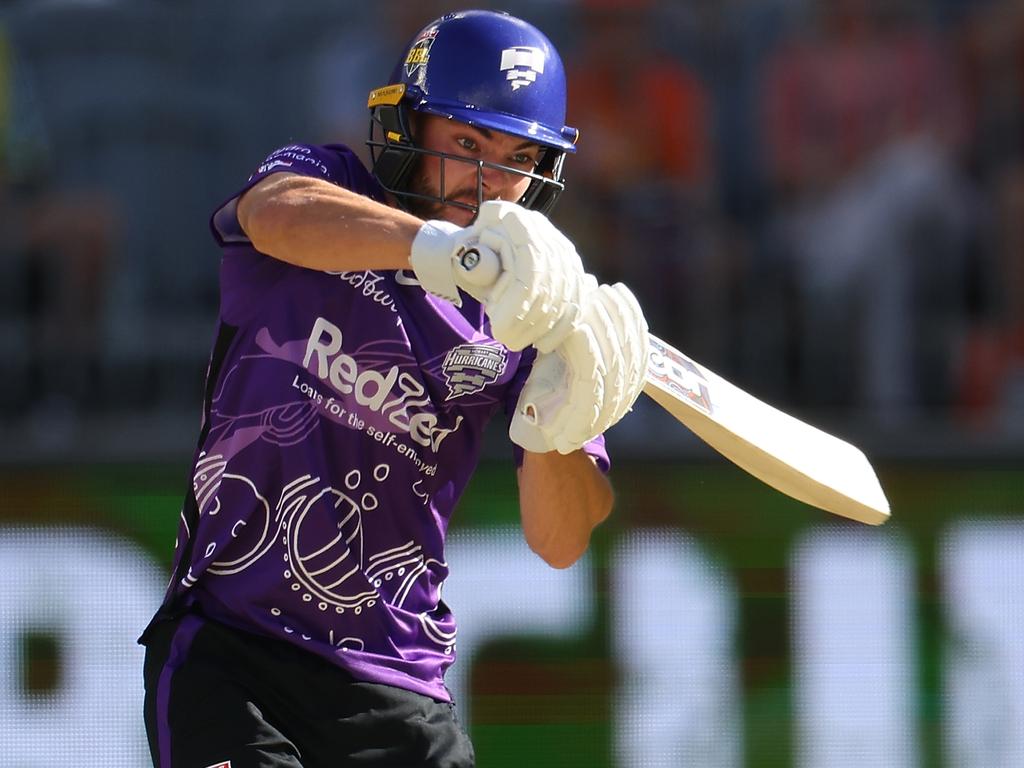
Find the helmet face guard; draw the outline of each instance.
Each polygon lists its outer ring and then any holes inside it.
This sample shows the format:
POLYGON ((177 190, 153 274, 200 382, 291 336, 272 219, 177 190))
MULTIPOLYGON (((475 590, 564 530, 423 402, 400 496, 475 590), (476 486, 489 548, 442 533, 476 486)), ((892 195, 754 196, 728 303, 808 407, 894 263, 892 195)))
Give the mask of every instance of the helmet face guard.
POLYGON ((407 209, 417 200, 476 211, 484 200, 483 173, 485 168, 493 168, 509 174, 530 178, 531 182, 518 202, 522 206, 548 214, 565 186, 560 175, 566 152, 541 145, 542 150, 535 171, 529 172, 518 168, 431 150, 416 146, 413 140, 408 118, 407 105, 399 103, 395 105, 377 105, 372 110, 370 133, 367 144, 370 149, 374 176, 385 190, 394 195, 403 208, 407 209), (476 169, 476 204, 470 204, 445 198, 447 163, 470 164, 476 169), (414 191, 410 187, 419 159, 427 156, 440 158, 440 188, 438 194, 430 195, 414 191))
POLYGON ((406 208, 421 201, 476 210, 483 201, 483 169, 493 168, 532 180, 518 204, 548 214, 563 189, 562 168, 566 152, 574 152, 578 131, 565 125, 565 76, 559 56, 545 36, 526 22, 505 14, 486 11, 467 11, 442 17, 424 28, 407 47, 389 85, 372 91, 368 103, 371 113, 369 144, 374 177, 406 208), (417 147, 412 131, 410 111, 441 116, 474 126, 518 136, 542 147, 538 165, 533 172, 417 147), (475 204, 445 199, 445 166, 452 162, 476 165, 477 198, 475 204), (427 156, 440 158, 441 188, 435 196, 410 189, 419 160, 427 156))

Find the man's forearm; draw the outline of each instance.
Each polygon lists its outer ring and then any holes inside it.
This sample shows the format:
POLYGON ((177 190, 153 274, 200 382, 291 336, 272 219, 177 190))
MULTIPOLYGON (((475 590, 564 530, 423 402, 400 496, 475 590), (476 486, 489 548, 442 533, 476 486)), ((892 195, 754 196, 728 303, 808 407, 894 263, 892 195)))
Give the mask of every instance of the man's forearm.
POLYGON ((242 196, 238 205, 239 222, 257 250, 294 265, 325 271, 391 270, 409 268, 410 246, 423 222, 411 214, 385 205, 325 181, 287 173, 278 173, 265 178, 242 196))
POLYGON ((522 526, 526 539, 532 550, 553 567, 565 568, 577 561, 587 549, 593 529, 609 515, 614 500, 610 483, 586 453, 581 450, 567 455, 555 452, 543 453, 526 452, 518 475, 522 526))

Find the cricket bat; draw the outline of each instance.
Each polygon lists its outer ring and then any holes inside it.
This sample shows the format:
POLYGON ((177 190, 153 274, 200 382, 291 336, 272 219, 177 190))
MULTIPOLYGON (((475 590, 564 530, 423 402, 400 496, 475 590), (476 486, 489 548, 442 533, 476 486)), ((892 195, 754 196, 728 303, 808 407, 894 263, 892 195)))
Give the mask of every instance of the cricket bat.
POLYGON ((744 470, 785 494, 826 511, 872 525, 884 523, 890 516, 890 507, 874 471, 863 452, 855 446, 779 410, 743 391, 651 334, 644 392, 714 449, 744 470))
MULTIPOLYGON (((824 511, 876 526, 890 518, 890 507, 873 468, 863 452, 855 446, 779 410, 736 387, 655 336, 650 334, 648 365, 643 392, 724 457, 780 492, 824 511)), ((461 254, 461 266, 473 283, 486 287, 495 281, 501 266, 496 254, 480 245, 461 254)))

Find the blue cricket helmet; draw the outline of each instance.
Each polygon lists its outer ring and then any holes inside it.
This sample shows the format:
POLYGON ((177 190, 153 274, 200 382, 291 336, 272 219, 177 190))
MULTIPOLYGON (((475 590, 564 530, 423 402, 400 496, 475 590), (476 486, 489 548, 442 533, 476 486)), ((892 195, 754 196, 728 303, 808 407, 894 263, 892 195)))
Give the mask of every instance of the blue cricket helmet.
MULTIPOLYGON (((503 132, 538 144, 544 149, 534 174, 499 165, 504 171, 529 176, 532 181, 519 203, 547 214, 563 189, 562 166, 566 152, 574 152, 579 131, 565 124, 566 82, 562 61, 549 39, 531 24, 505 13, 473 10, 446 15, 428 24, 406 46, 388 85, 372 91, 367 104, 371 110, 370 147, 375 177, 405 206, 415 197, 462 207, 477 207, 443 199, 443 194, 432 198, 408 190, 416 159, 426 154, 441 156, 442 162, 458 160, 456 155, 432 152, 417 146, 411 131, 408 110, 450 118, 474 126, 503 132)), ((489 163, 470 161, 477 164, 478 204, 483 200, 482 171, 489 163)))

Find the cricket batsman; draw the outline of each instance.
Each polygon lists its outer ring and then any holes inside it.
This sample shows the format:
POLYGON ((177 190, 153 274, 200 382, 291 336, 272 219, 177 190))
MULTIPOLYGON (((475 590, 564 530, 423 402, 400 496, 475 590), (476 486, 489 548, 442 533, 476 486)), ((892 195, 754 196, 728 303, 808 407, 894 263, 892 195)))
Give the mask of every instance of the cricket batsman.
POLYGON ((585 269, 572 243, 546 217, 563 189, 563 160, 575 150, 578 131, 566 124, 565 75, 552 43, 531 24, 507 14, 465 10, 426 25, 404 49, 390 79, 369 95, 371 169, 346 146, 295 144, 275 150, 211 217, 211 232, 221 248, 219 325, 210 357, 201 428, 179 526, 173 573, 164 601, 140 640, 145 646, 145 719, 154 764, 159 768, 401 766, 472 767, 472 746, 458 723, 444 676, 458 645, 455 618, 441 596, 446 577, 445 536, 451 514, 477 463, 485 424, 501 410, 507 416, 517 470, 522 529, 530 548, 554 568, 568 567, 585 553, 593 529, 610 513, 613 500, 603 433, 628 411, 644 385, 647 325, 634 297, 621 285, 600 285, 585 269), (497 253, 501 268, 495 283, 483 288, 470 278, 476 249, 497 253))

